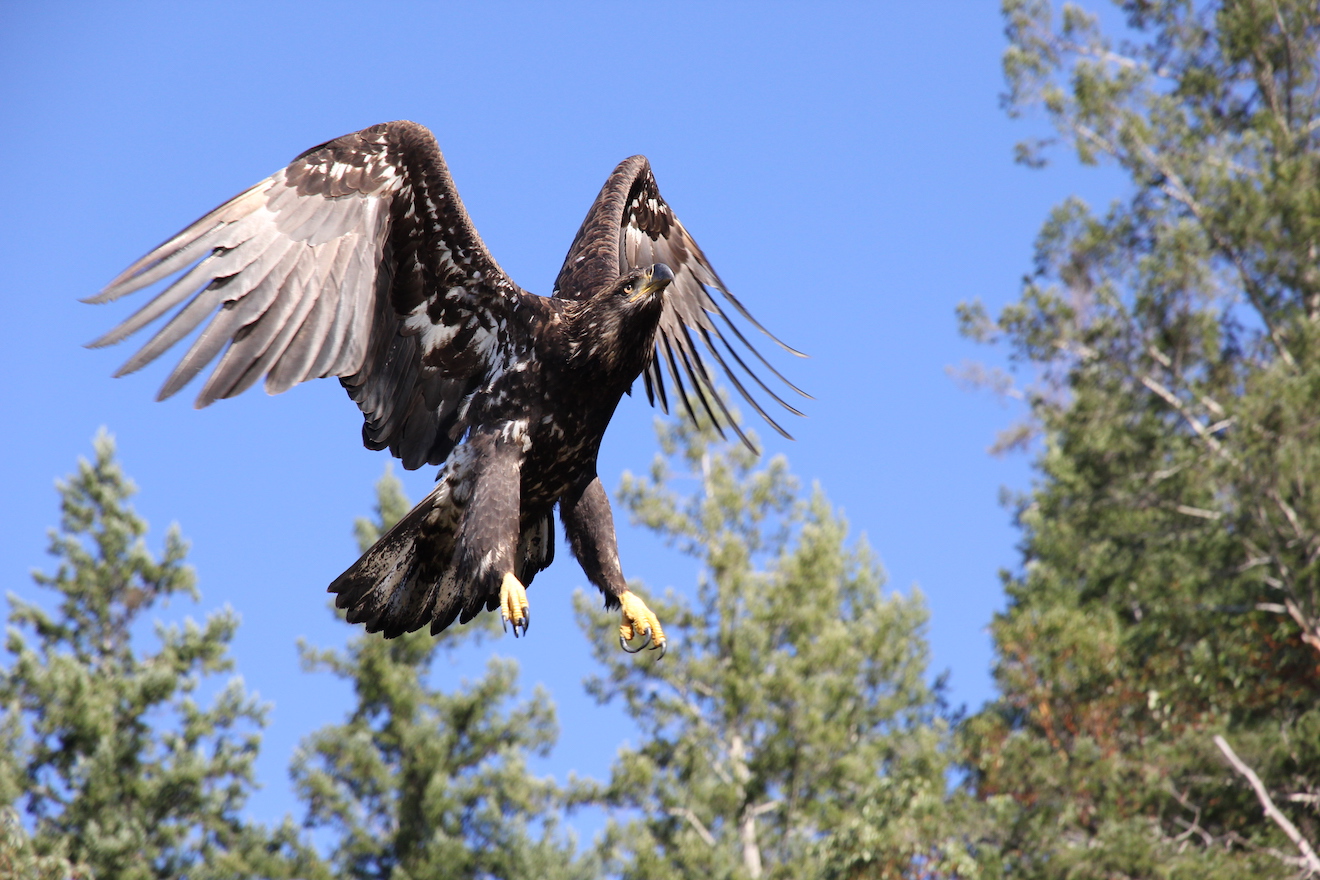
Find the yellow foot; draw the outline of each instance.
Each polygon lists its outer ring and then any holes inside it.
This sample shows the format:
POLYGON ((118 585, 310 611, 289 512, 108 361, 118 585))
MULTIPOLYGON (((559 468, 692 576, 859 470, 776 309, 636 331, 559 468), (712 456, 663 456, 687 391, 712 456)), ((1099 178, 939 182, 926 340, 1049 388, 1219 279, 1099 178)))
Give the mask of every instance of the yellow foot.
POLYGON ((629 591, 624 591, 619 598, 622 605, 622 624, 620 628, 620 646, 625 652, 636 653, 649 646, 660 651, 663 658, 666 648, 666 638, 657 617, 650 610, 641 598, 629 591), (628 643, 632 641, 635 635, 643 640, 636 648, 630 648, 628 643))
POLYGON ((506 633, 510 624, 512 624, 514 636, 518 638, 520 627, 522 635, 526 635, 530 621, 530 611, 525 588, 512 573, 506 573, 503 578, 500 593, 501 616, 506 633))

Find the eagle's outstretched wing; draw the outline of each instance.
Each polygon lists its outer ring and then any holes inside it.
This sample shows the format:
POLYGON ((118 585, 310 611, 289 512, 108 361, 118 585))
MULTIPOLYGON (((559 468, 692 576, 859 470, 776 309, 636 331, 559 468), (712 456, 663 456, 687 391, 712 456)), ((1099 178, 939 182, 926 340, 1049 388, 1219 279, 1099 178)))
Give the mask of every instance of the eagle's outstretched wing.
POLYGON ((228 346, 197 398, 197 407, 241 393, 264 375, 268 392, 277 393, 309 378, 338 376, 364 415, 363 441, 371 449, 389 448, 409 469, 442 462, 459 438, 470 397, 516 356, 522 343, 513 315, 534 300, 511 281, 489 254, 466 214, 432 134, 410 121, 377 125, 313 148, 270 177, 212 211, 132 265, 89 302, 111 301, 187 269, 177 280, 120 325, 90 345, 97 347, 119 342, 177 306, 185 304, 115 375, 136 371, 210 319, 162 387, 160 399, 176 393, 228 346))
POLYGON ((695 418, 691 397, 695 397, 718 429, 723 424, 732 427, 749 447, 753 448, 719 394, 713 392, 714 380, 703 358, 711 357, 741 396, 780 434, 790 437, 744 384, 747 378, 792 414, 802 414, 762 381, 739 352, 749 353, 795 393, 809 397, 790 382, 760 354, 709 291, 714 288, 735 311, 788 352, 804 357, 768 332, 729 291, 659 192, 647 158, 637 155, 620 162, 603 187, 578 232, 555 283, 555 296, 575 298, 609 283, 631 269, 664 262, 676 276, 665 293, 665 306, 657 331, 655 351, 643 375, 649 400, 669 412, 664 377, 667 372, 687 413, 695 418))

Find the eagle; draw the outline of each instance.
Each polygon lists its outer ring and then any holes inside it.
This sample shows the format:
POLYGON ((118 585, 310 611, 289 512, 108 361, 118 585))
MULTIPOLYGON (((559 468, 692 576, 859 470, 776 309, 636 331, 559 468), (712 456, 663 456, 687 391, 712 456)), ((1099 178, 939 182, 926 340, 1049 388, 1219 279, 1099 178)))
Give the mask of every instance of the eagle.
POLYGON ((512 281, 487 250, 463 207, 433 134, 418 124, 396 120, 325 142, 204 216, 132 264, 88 303, 107 303, 174 276, 172 283, 90 347, 116 344, 172 311, 173 315, 114 375, 132 374, 202 327, 159 391, 161 401, 173 395, 218 357, 195 402, 198 408, 241 393, 263 377, 271 395, 313 378, 336 376, 363 414, 362 441, 369 450, 389 450, 407 469, 439 464, 435 488, 328 587, 349 621, 390 638, 428 626, 433 634, 495 608, 516 637, 529 631, 527 585, 553 561, 556 506, 572 552, 610 609, 621 611, 620 646, 630 652, 667 647, 661 622, 623 578, 609 502, 597 472, 598 447, 619 402, 641 375, 649 401, 668 413, 671 393, 692 419, 699 410, 722 432, 726 426, 754 449, 714 383, 711 364, 776 431, 789 436, 747 387, 752 384, 790 414, 802 415, 748 366, 751 359, 804 397, 746 338, 729 309, 795 356, 731 294, 659 192, 647 158, 635 155, 616 166, 586 215, 548 297, 531 294, 512 281))

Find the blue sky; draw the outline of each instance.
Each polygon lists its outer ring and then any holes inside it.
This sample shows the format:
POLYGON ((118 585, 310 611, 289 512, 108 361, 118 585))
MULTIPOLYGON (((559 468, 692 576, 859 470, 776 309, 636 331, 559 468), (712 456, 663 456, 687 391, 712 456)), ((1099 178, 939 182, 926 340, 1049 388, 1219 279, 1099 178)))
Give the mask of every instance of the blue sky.
MULTIPOLYGON (((274 705, 250 812, 267 821, 298 810, 286 784, 288 759, 300 738, 348 709, 347 693, 331 679, 300 672, 294 644, 341 645, 350 632, 326 611, 325 585, 355 558, 351 521, 368 510, 387 457, 360 447, 358 412, 334 381, 312 382, 273 399, 258 391, 194 412, 189 389, 164 404, 152 402, 171 358, 123 380, 109 377, 132 350, 82 348, 137 306, 79 304, 150 247, 314 144, 379 121, 408 117, 434 130, 471 216, 495 257, 523 287, 546 294, 580 219, 615 162, 638 151, 649 155, 661 190, 731 288, 767 326, 812 359, 778 363, 813 396, 790 444, 761 429, 768 452, 785 454, 805 484, 815 480, 880 555, 895 590, 919 585, 931 607, 932 674, 949 669, 953 701, 975 707, 992 695, 989 620, 1004 603, 997 570, 1015 565, 1015 533, 998 495, 1030 486, 1028 460, 991 458, 985 449, 1016 414, 989 395, 962 391, 945 372, 966 359, 999 357, 957 337, 954 305, 977 296, 994 308, 1014 298, 1030 262, 1032 240, 1049 207, 1070 193, 1103 200, 1107 178, 1064 163, 1041 172, 1013 165, 1012 143, 1039 130, 1040 121, 1012 122, 998 107, 1003 30, 993 3, 749 4, 517 4, 11 3, 0 6, 0 150, 7 183, 0 224, 3 439, 0 586, 31 597, 30 570, 47 566, 45 531, 58 520, 54 479, 69 473, 100 425, 116 434, 124 466, 142 489, 135 506, 153 525, 153 548, 172 521, 191 539, 204 601, 171 605, 170 618, 231 604, 244 618, 233 651, 248 686, 274 705)), ((601 776, 632 729, 616 709, 591 704, 579 683, 592 669, 586 644, 571 621, 570 593, 587 581, 565 551, 531 591, 538 623, 527 640, 493 639, 440 676, 448 687, 492 652, 519 659, 526 687, 543 682, 559 705, 562 741, 539 771, 601 776)), ((622 404, 601 451, 600 473, 611 490, 624 470, 643 471, 655 453, 651 412, 643 394, 622 404)), ((621 521, 624 572, 656 590, 695 582, 693 562, 621 521)), ((434 474, 431 468, 406 475, 410 497, 420 498, 434 474)))

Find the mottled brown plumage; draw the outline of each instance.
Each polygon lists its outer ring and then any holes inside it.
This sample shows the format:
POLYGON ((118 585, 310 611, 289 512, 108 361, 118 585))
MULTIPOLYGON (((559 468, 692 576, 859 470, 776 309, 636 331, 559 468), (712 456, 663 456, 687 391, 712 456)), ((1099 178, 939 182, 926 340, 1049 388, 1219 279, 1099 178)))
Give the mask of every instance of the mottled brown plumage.
POLYGON ((364 415, 363 441, 370 449, 388 449, 408 467, 442 464, 435 489, 330 587, 350 620, 391 637, 430 624, 432 633, 498 606, 517 632, 528 625, 524 586, 554 558, 553 511, 558 504, 571 548, 612 608, 623 602, 625 636, 637 632, 663 648, 659 625, 622 580, 609 504, 595 471, 599 443, 621 397, 644 374, 648 396, 667 409, 666 374, 689 414, 695 399, 715 424, 743 433, 714 386, 704 360, 712 359, 735 389, 782 434, 744 384, 746 377, 790 412, 797 412, 757 378, 738 351, 744 349, 774 372, 711 295, 712 290, 759 328, 745 308, 733 298, 660 196, 645 157, 625 159, 610 176, 573 242, 550 299, 525 292, 501 270, 470 223, 432 134, 414 123, 394 121, 313 147, 270 177, 208 214, 130 266, 91 302, 108 302, 175 275, 173 283, 92 346, 112 344, 177 310, 116 375, 138 370, 199 327, 203 328, 161 388, 160 398, 174 394, 219 356, 196 401, 199 407, 242 392, 264 376, 270 394, 311 378, 337 376, 364 415))

